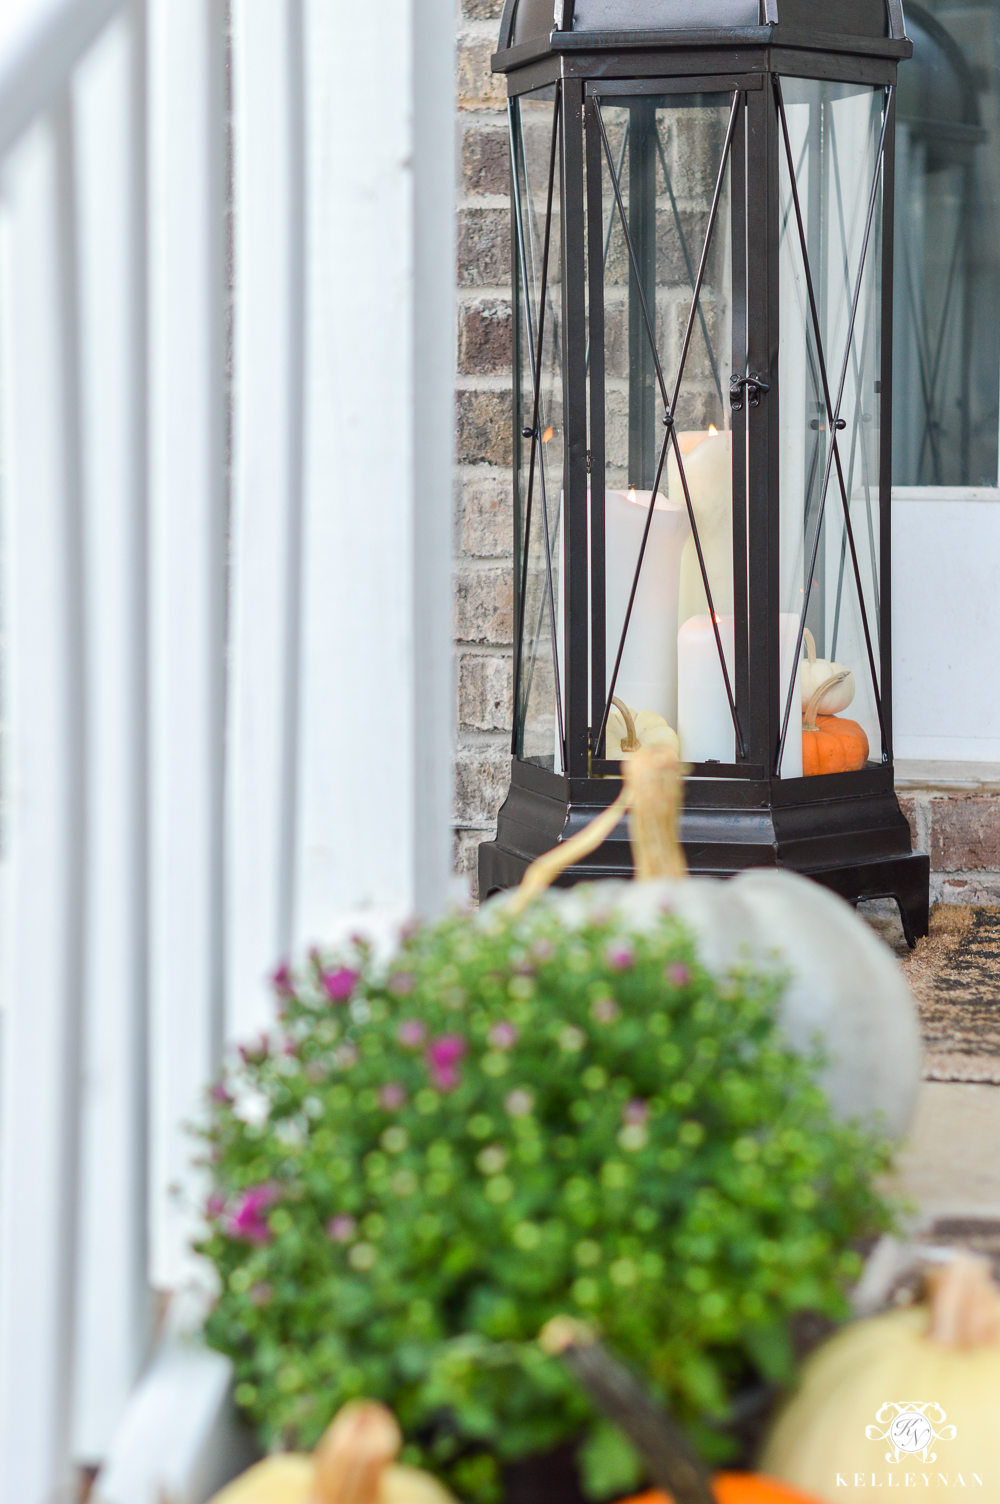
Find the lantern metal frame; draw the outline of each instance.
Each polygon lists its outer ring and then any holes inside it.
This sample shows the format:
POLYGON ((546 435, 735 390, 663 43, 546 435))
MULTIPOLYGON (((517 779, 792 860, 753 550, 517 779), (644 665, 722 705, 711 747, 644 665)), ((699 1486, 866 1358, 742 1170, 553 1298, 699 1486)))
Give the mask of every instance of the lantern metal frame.
MULTIPOLYGON (((673 419, 695 320, 702 316, 699 291, 725 171, 731 172, 732 284, 735 362, 730 387, 734 499, 733 529, 735 650, 731 683, 716 624, 714 628, 734 726, 737 761, 694 765, 685 778, 681 836, 691 871, 725 876, 752 866, 786 866, 811 875, 852 902, 881 896, 896 899, 909 942, 928 931, 929 860, 911 849, 910 830, 894 792, 892 752, 890 519, 894 93, 897 61, 910 55, 899 0, 885 0, 883 36, 821 30, 842 9, 850 22, 882 0, 795 0, 795 23, 780 23, 775 0, 762 0, 757 25, 703 26, 687 23, 659 31, 574 29, 573 0, 564 0, 551 31, 518 42, 514 29, 518 0, 507 0, 493 70, 506 74, 511 107, 512 287, 516 298, 528 285, 512 113, 519 96, 555 91, 538 328, 526 319, 534 399, 523 408, 515 318, 514 433, 531 443, 527 495, 521 495, 515 455, 514 716, 511 781, 494 840, 479 847, 481 896, 515 885, 532 859, 575 833, 620 793, 619 765, 605 758, 605 732, 617 668, 605 655, 603 521, 605 460, 603 180, 609 171, 639 299, 629 298, 634 330, 644 319, 647 350, 665 413, 656 471, 640 481, 656 493, 669 447, 675 452, 713 624, 716 618, 673 419), (855 772, 783 779, 778 775, 797 681, 780 697, 779 586, 778 374, 779 156, 787 154, 829 434, 822 504, 843 506, 881 732, 880 761, 855 772), (700 260, 683 247, 694 285, 679 367, 669 392, 642 294, 641 259, 649 254, 656 227, 626 212, 601 107, 602 99, 729 94, 726 139, 700 260), (849 333, 840 368, 823 345, 783 104, 782 77, 868 85, 885 93, 874 181, 857 186, 867 200, 867 222, 849 333), (554 647, 556 712, 566 772, 553 771, 518 757, 518 721, 524 648, 528 539, 525 509, 542 507, 546 552, 552 537, 540 449, 539 395, 552 209, 559 197, 563 456, 563 629, 558 644, 551 558, 547 558, 547 601, 554 647), (877 632, 869 631, 837 440, 840 408, 872 218, 881 197, 881 302, 877 632)), ((567 870, 561 882, 632 875, 626 824, 623 820, 591 858, 567 870)), ((640 425, 651 450, 652 395, 647 402, 630 401, 630 425, 640 425)), ((815 563, 824 512, 821 505, 811 545, 815 563)), ((613 10, 620 0, 586 0, 591 9, 613 10)), ((519 0, 544 17, 545 0, 519 0)), ((669 10, 673 0, 656 0, 653 10, 669 10)))

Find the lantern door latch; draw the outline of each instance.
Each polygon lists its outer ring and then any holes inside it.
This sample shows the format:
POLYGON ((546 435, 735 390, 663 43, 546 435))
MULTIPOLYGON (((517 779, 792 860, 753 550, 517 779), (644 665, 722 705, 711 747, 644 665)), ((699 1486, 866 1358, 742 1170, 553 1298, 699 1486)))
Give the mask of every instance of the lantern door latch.
POLYGON ((734 411, 740 411, 743 406, 743 390, 745 387, 749 404, 755 407, 759 405, 760 395, 769 391, 769 385, 751 372, 745 377, 732 376, 730 382, 730 398, 731 406, 734 411))

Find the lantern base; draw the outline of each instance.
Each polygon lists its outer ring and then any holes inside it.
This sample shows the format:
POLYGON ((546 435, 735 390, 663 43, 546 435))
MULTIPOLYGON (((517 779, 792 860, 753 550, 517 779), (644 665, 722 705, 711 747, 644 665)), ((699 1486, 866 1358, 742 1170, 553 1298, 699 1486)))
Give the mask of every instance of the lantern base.
MULTIPOLYGON (((910 829, 893 790, 891 766, 871 764, 860 772, 798 779, 685 778, 680 834, 691 873, 723 877, 755 867, 786 867, 815 879, 854 904, 874 897, 895 899, 909 946, 929 931, 929 857, 911 850, 910 829)), ((616 798, 622 786, 618 778, 571 779, 514 759, 508 796, 499 812, 497 837, 479 847, 479 892, 484 898, 517 885, 532 860, 574 835, 616 798)), ((632 878, 634 874, 627 824, 623 818, 595 853, 561 873, 556 884, 567 887, 579 881, 632 878)))

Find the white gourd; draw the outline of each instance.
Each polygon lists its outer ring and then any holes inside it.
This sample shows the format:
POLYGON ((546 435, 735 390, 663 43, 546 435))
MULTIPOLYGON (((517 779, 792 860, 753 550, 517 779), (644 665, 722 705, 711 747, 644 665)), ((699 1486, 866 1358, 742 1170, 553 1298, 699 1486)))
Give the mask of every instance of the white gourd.
POLYGON ((537 860, 515 896, 502 895, 482 907, 485 915, 495 903, 520 908, 561 870, 601 842, 631 803, 631 831, 639 879, 657 871, 676 875, 637 881, 604 881, 549 893, 545 901, 555 908, 568 928, 579 928, 593 910, 613 910, 624 927, 638 933, 656 926, 666 905, 695 932, 701 964, 721 978, 738 965, 779 968, 789 975, 778 1015, 792 1049, 805 1054, 818 1042, 828 1059, 819 1079, 838 1118, 877 1121, 893 1137, 903 1137, 913 1117, 921 1074, 921 1043, 914 1002, 894 956, 847 902, 812 880, 782 868, 754 869, 728 879, 687 877, 673 825, 680 780, 666 754, 644 751, 623 762, 624 787, 620 799, 579 835, 537 860))
MULTIPOLYGON (((1000 1295, 984 1261, 964 1253, 928 1276, 930 1297, 920 1304, 852 1323, 820 1347, 805 1364, 799 1388, 779 1418, 760 1458, 761 1470, 831 1503, 869 1497, 871 1487, 933 1489, 935 1498, 956 1492, 996 1504, 1000 1491, 996 1462, 1000 1411, 1000 1295), (926 1454, 898 1449, 885 1434, 903 1408, 923 1408, 939 1439, 932 1437, 926 1454)), ((912 1439, 928 1433, 918 1422, 912 1439)))
POLYGON ((662 747, 673 751, 679 759, 680 753, 680 742, 676 731, 669 724, 663 716, 653 711, 639 711, 634 718, 637 738, 643 747, 662 747))
POLYGON ((838 714, 850 705, 855 695, 855 681, 852 673, 846 665, 830 660, 817 658, 814 636, 809 629, 805 627, 803 634, 807 652, 807 661, 801 665, 800 676, 803 709, 809 706, 811 699, 827 680, 835 680, 821 697, 813 713, 827 715, 838 714))
POLYGON ((675 757, 681 756, 679 738, 663 716, 653 711, 634 711, 617 697, 613 700, 606 731, 606 756, 610 759, 617 760, 630 755, 640 747, 661 747, 672 751, 675 757))

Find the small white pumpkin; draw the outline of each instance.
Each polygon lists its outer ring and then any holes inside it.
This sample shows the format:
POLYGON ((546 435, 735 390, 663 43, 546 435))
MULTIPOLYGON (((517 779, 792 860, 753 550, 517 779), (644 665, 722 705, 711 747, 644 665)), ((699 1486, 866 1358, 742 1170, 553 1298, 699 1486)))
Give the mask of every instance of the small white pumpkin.
POLYGON ((963 1253, 928 1275, 929 1298, 919 1304, 853 1323, 821 1346, 805 1364, 799 1388, 779 1418, 760 1458, 762 1470, 833 1504, 850 1498, 867 1497, 871 1487, 906 1487, 975 1494, 992 1502, 1000 1497, 995 1465, 1000 1409, 1000 1295, 984 1261, 963 1253))
POLYGON ((677 758, 680 754, 679 738, 663 716, 653 711, 634 711, 615 696, 609 716, 606 733, 606 754, 609 759, 618 759, 632 754, 640 747, 661 747, 673 752, 677 758))
POLYGON ((792 1048, 804 1054, 819 1043, 828 1060, 819 1078, 838 1118, 878 1121, 891 1135, 902 1138, 912 1119, 920 1082, 921 1048, 915 1005, 898 964, 887 947, 845 901, 812 880, 782 868, 754 869, 728 879, 686 876, 683 854, 676 837, 676 810, 680 794, 676 763, 664 752, 641 750, 623 762, 623 795, 583 831, 533 863, 517 892, 490 901, 521 908, 562 870, 601 843, 628 808, 638 881, 604 881, 550 893, 547 898, 569 928, 579 927, 593 910, 614 911, 624 927, 640 932, 657 925, 666 906, 694 930, 702 965, 720 977, 742 964, 783 969, 789 976, 778 1015, 792 1048))
POLYGON ((853 674, 846 665, 830 660, 817 658, 815 640, 810 630, 806 627, 802 633, 807 652, 807 661, 801 666, 800 677, 803 711, 807 708, 816 692, 829 680, 836 679, 836 683, 829 686, 816 706, 815 713, 829 715, 837 714, 849 706, 855 697, 855 683, 853 674))

